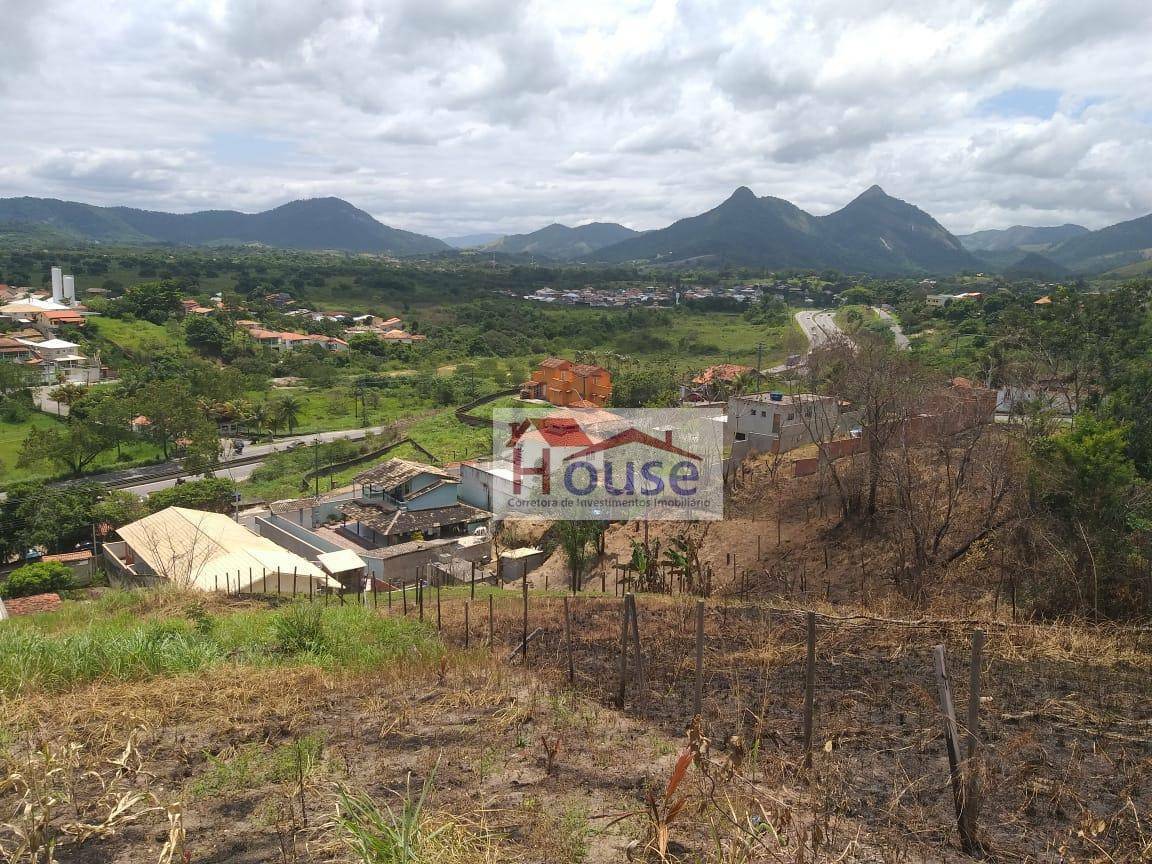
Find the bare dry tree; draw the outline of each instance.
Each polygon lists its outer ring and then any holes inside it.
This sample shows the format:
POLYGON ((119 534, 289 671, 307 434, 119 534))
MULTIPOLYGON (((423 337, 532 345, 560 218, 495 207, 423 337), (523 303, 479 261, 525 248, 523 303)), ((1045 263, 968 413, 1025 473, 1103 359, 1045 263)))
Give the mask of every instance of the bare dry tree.
POLYGON ((179 543, 173 535, 153 525, 141 523, 140 530, 143 540, 134 546, 138 554, 155 574, 172 587, 186 589, 196 587, 197 576, 217 551, 214 543, 202 528, 202 522, 194 524, 191 539, 187 544, 179 543))

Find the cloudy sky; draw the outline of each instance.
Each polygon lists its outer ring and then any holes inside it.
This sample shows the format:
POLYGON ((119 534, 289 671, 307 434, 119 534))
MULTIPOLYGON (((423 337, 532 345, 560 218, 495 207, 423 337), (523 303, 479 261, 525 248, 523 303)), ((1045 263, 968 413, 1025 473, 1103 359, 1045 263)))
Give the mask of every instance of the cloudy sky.
POLYGON ((302 197, 339 195, 389 224, 436 235, 531 230, 550 222, 618 221, 637 228, 657 227, 715 205, 739 185, 790 200, 818 215, 836 209, 872 183, 925 209, 956 233, 987 227, 1072 221, 1095 227, 1152 212, 1152 3, 1147 0, 915 0, 811 0, 682 2, 462 0, 0 0, 0 196, 32 195, 178 211, 224 207, 255 211, 302 197))

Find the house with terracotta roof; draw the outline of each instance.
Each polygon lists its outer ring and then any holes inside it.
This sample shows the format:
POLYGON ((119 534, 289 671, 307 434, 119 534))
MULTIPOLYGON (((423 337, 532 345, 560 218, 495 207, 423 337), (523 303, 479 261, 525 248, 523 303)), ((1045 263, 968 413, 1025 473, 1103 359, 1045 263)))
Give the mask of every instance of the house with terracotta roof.
POLYGON ((572 407, 576 402, 589 403, 596 407, 603 407, 610 399, 612 388, 610 372, 594 364, 578 364, 563 358, 551 357, 543 361, 533 373, 530 380, 521 385, 521 398, 542 400, 561 407, 572 407))
POLYGON ((681 401, 692 402, 708 402, 720 399, 728 395, 734 384, 742 378, 757 375, 756 370, 751 367, 737 364, 726 363, 709 366, 692 378, 689 384, 680 386, 681 401))

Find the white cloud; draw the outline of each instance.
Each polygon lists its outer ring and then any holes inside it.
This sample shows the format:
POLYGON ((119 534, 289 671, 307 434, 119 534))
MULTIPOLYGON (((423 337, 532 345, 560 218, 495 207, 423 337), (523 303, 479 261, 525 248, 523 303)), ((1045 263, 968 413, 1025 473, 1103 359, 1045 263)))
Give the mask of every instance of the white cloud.
POLYGON ((1023 222, 1104 224, 1152 211, 1152 64, 1147 51, 1152 5, 1143 0, 1072 4, 1057 0, 930 0, 901 8, 886 0, 666 0, 557 4, 536 0, 187 0, 166 4, 127 0, 0 0, 8 40, 0 87, 0 195, 40 195, 177 210, 216 206, 255 210, 307 195, 340 195, 392 225, 435 234, 530 230, 553 221, 615 220, 646 229, 710 208, 743 183, 819 213, 838 207, 873 182, 920 206, 957 232, 1023 222), (1001 116, 980 106, 1014 90, 1059 92, 1053 116, 1001 116), (222 142, 252 142, 248 158, 237 158, 222 142))

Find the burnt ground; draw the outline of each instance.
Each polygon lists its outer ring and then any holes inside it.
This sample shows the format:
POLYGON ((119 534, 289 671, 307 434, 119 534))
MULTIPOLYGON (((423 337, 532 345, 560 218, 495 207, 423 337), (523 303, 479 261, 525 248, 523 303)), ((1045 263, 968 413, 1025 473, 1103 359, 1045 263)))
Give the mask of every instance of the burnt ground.
MULTIPOLYGON (((648 837, 644 816, 613 822, 613 814, 643 810, 649 789, 659 799, 691 722, 693 679, 692 601, 649 596, 638 599, 647 678, 643 699, 631 683, 623 712, 613 706, 618 678, 619 599, 581 597, 572 602, 576 687, 567 687, 561 600, 532 596, 528 671, 512 658, 522 628, 520 601, 510 594, 496 601, 495 646, 478 645, 487 627, 483 610, 472 613, 472 650, 462 651, 462 600, 443 603, 445 660, 413 658, 370 674, 350 675, 308 667, 229 668, 142 683, 94 686, 71 694, 30 697, 3 705, 11 735, 3 742, 2 823, 26 824, 17 774, 52 795, 31 796, 61 841, 54 854, 59 862, 356 862, 333 820, 342 789, 400 809, 406 792, 433 778, 427 818, 461 841, 436 861, 615 862, 648 837), (285 758, 300 742, 310 743, 307 764, 285 758), (107 816, 132 795, 120 821, 107 816), (162 857, 178 845, 188 856, 162 857)), ((708 601, 703 728, 713 744, 712 769, 691 768, 684 785, 690 801, 669 829, 672 858, 682 861, 927 862, 968 860, 958 849, 929 649, 939 641, 949 646, 958 714, 966 710, 966 624, 901 625, 821 617, 817 650, 813 768, 804 769, 802 738, 804 632, 802 615, 748 604, 708 601)), ((1152 801, 1152 692, 1149 633, 1057 627, 990 627, 984 666, 985 797, 979 828, 999 861, 1138 861, 1149 854, 1152 801)), ((14 831, 0 828, 0 845, 14 849, 14 831)))
MULTIPOLYGON (((957 715, 962 726, 967 712, 968 660, 971 624, 965 622, 906 625, 833 614, 818 617, 813 770, 803 771, 802 727, 806 633, 804 613, 741 602, 707 602, 703 720, 714 742, 738 735, 759 760, 752 772, 773 787, 805 790, 813 818, 828 818, 844 843, 847 830, 861 830, 897 845, 926 843, 943 853, 956 847, 955 823, 931 646, 946 645, 957 715)), ((1000 861, 1138 861, 1152 854, 1152 630, 989 624, 982 666, 981 722, 985 749, 981 832, 1000 861)), ((626 704, 627 713, 672 736, 692 722, 694 680, 694 601, 641 595, 638 601, 647 685, 642 697, 630 680, 626 704)), ((620 599, 583 597, 572 599, 576 688, 603 705, 614 705, 619 678, 620 599)), ((529 646, 529 666, 557 682, 567 679, 560 600, 531 598, 529 628, 543 630, 529 646)), ((508 597, 497 615, 497 640, 507 652, 521 637, 521 608, 508 597)), ((462 640, 461 618, 445 612, 446 637, 462 640)), ((473 640, 487 626, 474 623, 473 640)))

